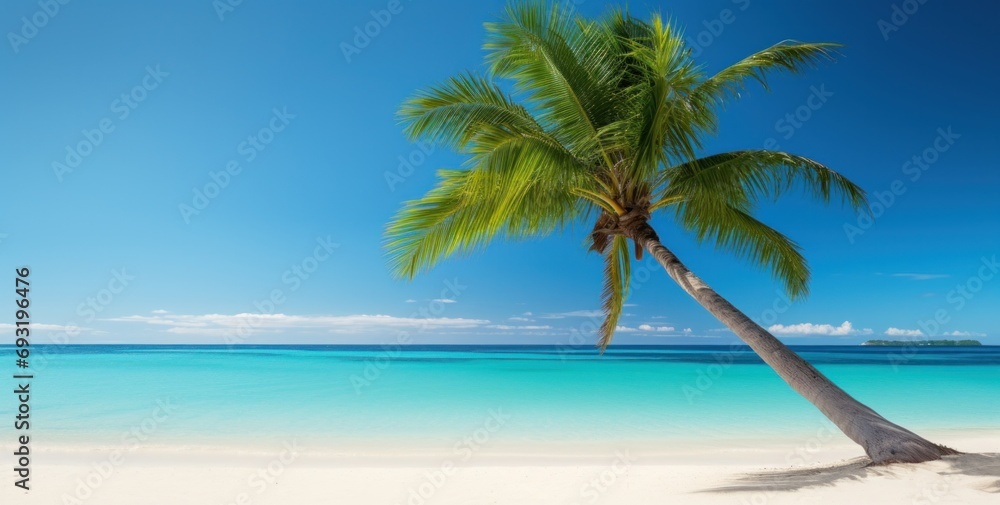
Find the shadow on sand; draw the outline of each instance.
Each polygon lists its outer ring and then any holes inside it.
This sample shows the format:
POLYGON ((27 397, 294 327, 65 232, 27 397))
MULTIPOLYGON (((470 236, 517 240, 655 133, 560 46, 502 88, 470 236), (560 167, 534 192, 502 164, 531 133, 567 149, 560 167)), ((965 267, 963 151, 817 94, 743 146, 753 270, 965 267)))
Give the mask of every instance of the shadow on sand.
MULTIPOLYGON (((902 465, 872 466, 868 458, 858 458, 832 466, 761 472, 743 475, 733 479, 731 483, 701 491, 711 493, 767 491, 793 491, 805 488, 820 486, 831 486, 841 481, 858 481, 870 477, 895 475, 904 467, 912 467, 916 465, 902 465)), ((994 477, 999 479, 981 488, 985 492, 1000 493, 1000 454, 987 453, 985 454, 962 454, 942 458, 943 468, 939 464, 935 468, 937 473, 944 477, 956 475, 979 477, 994 477)))

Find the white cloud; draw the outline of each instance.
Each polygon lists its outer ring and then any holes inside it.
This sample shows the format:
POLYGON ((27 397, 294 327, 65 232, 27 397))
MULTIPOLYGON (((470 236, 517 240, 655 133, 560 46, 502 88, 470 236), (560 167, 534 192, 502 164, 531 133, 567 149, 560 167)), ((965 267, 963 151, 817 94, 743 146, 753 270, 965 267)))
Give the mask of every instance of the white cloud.
POLYGON ((643 324, 638 326, 639 331, 654 332, 670 332, 675 330, 675 328, 670 326, 654 326, 647 324, 643 324))
POLYGON ((436 318, 401 317, 385 315, 359 315, 337 316, 328 315, 306 316, 279 314, 243 313, 239 314, 169 315, 146 316, 138 315, 107 319, 105 321, 138 323, 168 327, 167 332, 181 334, 219 335, 237 332, 277 332, 295 330, 327 331, 337 333, 353 333, 409 329, 420 330, 464 329, 480 327, 490 323, 488 320, 440 317, 436 318))
POLYGON ((792 335, 816 335, 839 336, 866 334, 871 334, 872 330, 867 328, 861 330, 855 329, 849 321, 846 321, 839 326, 835 327, 829 324, 823 324, 803 323, 791 325, 774 324, 767 329, 773 334, 792 335))
POLYGON ((619 333, 630 333, 640 331, 636 328, 635 328, 624 326, 619 326, 621 325, 617 326, 616 327, 615 331, 619 333))
POLYGON ((533 316, 533 313, 531 312, 525 312, 521 315, 525 316, 529 316, 527 317, 533 316))
POLYGON ((520 325, 522 326, 514 325, 488 325, 487 328, 503 330, 533 331, 538 330, 548 330, 553 328, 547 325, 520 325))
POLYGON ((156 314, 160 314, 160 315, 169 313, 169 311, 161 309, 159 309, 151 311, 151 313, 156 314))
POLYGON ((901 329, 893 327, 889 327, 883 334, 890 336, 915 337, 919 337, 926 335, 920 330, 901 329))
POLYGON ((518 317, 514 316, 514 317, 507 318, 512 321, 529 322, 533 321, 533 319, 522 317, 518 317))
POLYGON ((434 299, 431 301, 435 302, 448 304, 457 303, 457 300, 444 298, 439 298, 441 299, 434 299))
MULTIPOLYGON (((34 330, 48 332, 65 332, 71 335, 75 333, 105 333, 91 328, 53 324, 47 324, 32 322, 30 325, 30 330, 34 330)), ((17 325, 4 323, 0 323, 0 330, 5 331, 12 331, 19 327, 17 325)))
POLYGON ((579 310, 567 312, 548 314, 540 317, 547 319, 560 319, 568 317, 591 317, 589 318, 603 317, 604 315, 603 311, 599 310, 579 310))
POLYGON ((959 331, 955 331, 942 333, 943 336, 962 337, 983 337, 988 336, 984 333, 977 332, 959 331))
POLYGON ((950 277, 950 275, 944 274, 911 273, 897 273, 895 274, 890 274, 894 277, 908 278, 914 280, 926 280, 946 278, 950 277))
POLYGON ((683 333, 687 334, 691 334, 693 332, 692 328, 684 328, 683 331, 683 333))
POLYGON ((418 301, 414 299, 408 299, 404 301, 406 302, 404 303, 415 303, 418 301))
POLYGON ((181 327, 172 327, 165 330, 168 333, 176 335, 192 335, 199 336, 224 337, 238 335, 232 328, 203 328, 181 327))

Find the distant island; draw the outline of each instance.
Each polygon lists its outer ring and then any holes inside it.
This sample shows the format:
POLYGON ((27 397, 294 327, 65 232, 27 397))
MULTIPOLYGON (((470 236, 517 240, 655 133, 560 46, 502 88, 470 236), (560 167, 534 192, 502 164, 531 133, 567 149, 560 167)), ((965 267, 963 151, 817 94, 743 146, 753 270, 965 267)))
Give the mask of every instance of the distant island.
POLYGON ((981 342, 974 340, 915 340, 911 341, 889 340, 868 340, 860 345, 883 346, 982 346, 981 342))

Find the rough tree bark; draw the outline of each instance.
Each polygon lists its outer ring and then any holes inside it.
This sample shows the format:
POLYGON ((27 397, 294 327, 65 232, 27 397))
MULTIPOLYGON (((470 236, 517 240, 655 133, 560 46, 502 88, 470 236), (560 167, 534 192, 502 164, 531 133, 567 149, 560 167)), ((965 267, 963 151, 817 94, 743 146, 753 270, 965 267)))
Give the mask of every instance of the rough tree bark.
POLYGON ((725 299, 683 265, 674 254, 663 245, 652 227, 643 222, 630 227, 626 235, 651 254, 681 288, 729 328, 752 349, 793 389, 812 403, 846 435, 862 447, 874 464, 914 463, 940 459, 943 455, 958 454, 955 450, 931 442, 908 430, 889 421, 870 408, 856 400, 832 382, 819 371, 725 299))

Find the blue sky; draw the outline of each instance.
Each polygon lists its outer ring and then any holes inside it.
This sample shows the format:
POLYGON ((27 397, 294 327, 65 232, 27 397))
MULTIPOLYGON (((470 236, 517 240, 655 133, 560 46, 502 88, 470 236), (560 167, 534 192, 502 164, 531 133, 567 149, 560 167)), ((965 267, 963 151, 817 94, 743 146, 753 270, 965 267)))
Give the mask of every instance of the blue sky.
MULTIPOLYGON (((447 262, 411 283, 391 279, 381 247, 383 226, 402 201, 420 196, 434 184, 434 170, 463 162, 451 152, 407 143, 393 114, 409 94, 466 69, 482 68, 483 22, 496 18, 504 2, 415 1, 289 2, 220 2, 43 2, 3 2, 0 14, 6 44, 0 52, 4 119, 0 126, 0 160, 7 189, 0 214, 0 257, 5 268, 32 267, 32 316, 43 342, 290 343, 387 342, 590 343, 601 284, 599 258, 583 251, 583 225, 562 235, 531 243, 498 243, 483 254, 447 262), (365 41, 357 31, 380 21, 377 35, 365 41)), ((689 266, 741 308, 791 343, 854 343, 887 335, 966 335, 999 345, 998 214, 995 150, 1000 104, 996 89, 997 4, 967 2, 701 0, 680 2, 630 1, 633 14, 663 11, 681 25, 709 71, 783 39, 845 43, 838 61, 800 76, 776 77, 771 93, 756 89, 723 113, 720 134, 708 142, 707 152, 769 146, 812 157, 846 174, 884 202, 876 223, 859 222, 849 212, 789 197, 760 211, 761 218, 801 243, 814 271, 810 298, 788 305, 769 276, 687 237, 664 218, 654 220, 661 236, 689 266)), ((728 344, 736 339, 652 266, 632 296, 617 343, 728 344)), ((607 3, 590 0, 575 3, 588 16, 606 11, 607 3)))

